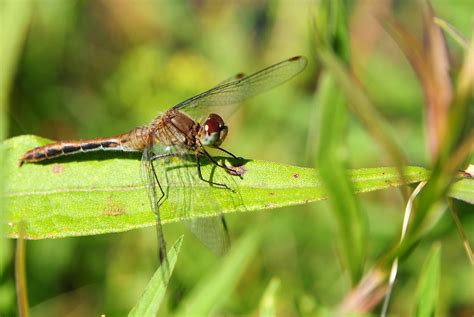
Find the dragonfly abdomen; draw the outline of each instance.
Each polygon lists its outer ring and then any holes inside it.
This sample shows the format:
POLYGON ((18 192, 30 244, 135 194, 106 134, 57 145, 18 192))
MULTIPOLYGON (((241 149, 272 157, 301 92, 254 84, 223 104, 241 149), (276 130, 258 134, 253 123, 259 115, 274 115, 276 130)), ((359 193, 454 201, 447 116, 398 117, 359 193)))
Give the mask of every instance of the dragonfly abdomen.
POLYGON ((121 151, 132 151, 133 149, 125 148, 122 146, 121 137, 117 138, 105 138, 89 139, 73 141, 62 141, 38 147, 26 152, 20 160, 20 167, 25 162, 37 162, 62 156, 85 152, 106 150, 121 151))
POLYGON ((142 150, 143 146, 142 135, 136 131, 143 132, 139 127, 130 133, 125 133, 114 137, 78 140, 70 141, 62 141, 37 147, 25 153, 20 160, 20 166, 27 162, 38 162, 62 156, 84 152, 103 151, 125 151, 129 152, 142 150))
POLYGON ((98 138, 67 141, 61 141, 34 148, 23 155, 19 162, 20 167, 26 162, 38 162, 66 155, 69 155, 83 152, 102 151, 125 151, 129 152, 136 151, 142 151, 147 144, 148 130, 147 128, 140 127, 134 129, 130 132, 111 137, 98 138))

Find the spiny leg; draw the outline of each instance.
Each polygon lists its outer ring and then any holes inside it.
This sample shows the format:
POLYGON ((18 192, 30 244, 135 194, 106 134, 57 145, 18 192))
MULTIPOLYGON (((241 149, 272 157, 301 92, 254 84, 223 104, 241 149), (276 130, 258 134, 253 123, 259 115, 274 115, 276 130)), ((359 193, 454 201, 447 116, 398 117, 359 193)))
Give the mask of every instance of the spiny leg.
MULTIPOLYGON (((150 159, 150 163, 154 179, 159 188, 161 193, 161 197, 157 201, 153 201, 154 207, 153 209, 155 213, 156 219, 156 229, 157 237, 159 245, 158 252, 160 264, 166 263, 164 264, 167 266, 166 252, 167 248, 166 246, 166 242, 163 235, 162 228, 161 219, 159 210, 161 201, 165 196, 165 194, 159 181, 152 161, 150 159)), ((154 188, 153 191, 156 195, 156 191, 154 188)))
POLYGON ((214 164, 219 167, 224 169, 225 170, 230 173, 232 173, 232 169, 231 169, 224 164, 221 164, 216 161, 203 147, 202 149, 202 153, 214 164))
POLYGON ((166 153, 168 154, 155 155, 150 158, 150 163, 153 175, 154 180, 158 186, 159 190, 160 190, 161 194, 160 198, 153 203, 155 204, 154 208, 157 220, 157 224, 156 228, 159 245, 160 245, 159 250, 159 260, 161 264, 168 266, 166 255, 166 242, 163 235, 162 231, 161 220, 159 209, 162 203, 162 201, 166 196, 164 191, 159 180, 154 166, 153 161, 156 160, 168 157, 175 156, 175 153, 166 153))
POLYGON ((165 198, 165 194, 162 187, 157 175, 156 172, 153 162, 155 160, 161 159, 174 156, 178 155, 175 153, 166 153, 168 154, 163 154, 155 155, 150 158, 150 162, 153 172, 154 177, 156 182, 157 183, 161 193, 161 195, 157 202, 157 207, 160 207, 163 199, 165 198))
POLYGON ((231 156, 235 159, 242 159, 242 157, 238 157, 236 156, 232 153, 220 147, 217 147, 215 148, 231 156))
MULTIPOLYGON (((202 176, 200 160, 200 152, 196 152, 195 157, 196 159, 198 176, 201 180, 211 185, 226 189, 233 191, 232 189, 225 184, 213 182, 214 181, 204 179, 204 177, 202 176)), ((226 168, 216 162, 211 156, 207 154, 206 156, 216 165, 222 168, 226 168)))

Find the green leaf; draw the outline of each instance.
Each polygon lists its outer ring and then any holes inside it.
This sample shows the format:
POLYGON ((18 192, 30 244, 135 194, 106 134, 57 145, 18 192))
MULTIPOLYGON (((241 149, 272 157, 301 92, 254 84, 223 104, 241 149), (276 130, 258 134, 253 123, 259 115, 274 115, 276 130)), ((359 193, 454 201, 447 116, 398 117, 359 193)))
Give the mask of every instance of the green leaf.
POLYGON ((165 294, 167 287, 170 278, 176 263, 178 254, 179 254, 183 239, 182 235, 168 252, 167 257, 168 263, 167 267, 161 265, 150 280, 141 297, 135 306, 130 312, 128 316, 156 316, 163 298, 165 294))
POLYGON ((271 280, 264 293, 260 302, 259 315, 261 317, 268 317, 277 316, 276 311, 276 292, 281 288, 281 283, 280 279, 274 277, 271 280))
MULTIPOLYGON (((1 23, 0 32, 0 63, 1 67, 0 74, 0 143, 4 140, 7 135, 9 129, 8 114, 9 110, 11 89, 14 80, 18 60, 22 53, 24 42, 27 36, 30 20, 33 10, 33 1, 3 1, 0 5, 0 19, 1 23)), ((7 176, 3 168, 5 165, 5 152, 0 148, 0 222, 5 222, 5 201, 1 198, 4 194, 7 181, 7 176)), ((0 241, 0 248, 2 255, 0 262, 0 277, 4 269, 4 265, 8 257, 7 253, 2 250, 3 245, 7 243, 0 241)), ((5 226, 0 226, 0 239, 5 238, 5 226)))
POLYGON ((449 196, 456 199, 464 201, 471 204, 474 204, 474 179, 470 178, 466 178, 458 181, 454 184, 451 186, 449 196))
POLYGON ((28 28, 33 6, 33 1, 2 1, 0 13, 0 19, 2 22, 2 27, 0 30, 0 61, 0 65, 2 65, 2 71, 0 71, 0 142, 4 139, 8 129, 7 113, 9 104, 9 96, 16 68, 18 58, 20 57, 23 43, 27 35, 28 28))
POLYGON ((389 159, 401 170, 403 165, 406 161, 404 153, 395 140, 394 133, 388 123, 377 110, 365 92, 360 86, 360 84, 347 67, 342 60, 331 51, 326 49, 322 49, 318 48, 316 51, 318 55, 318 60, 326 70, 332 74, 336 80, 339 88, 349 102, 348 105, 350 110, 361 122, 370 134, 378 143, 382 148, 389 159))
POLYGON ((320 174, 324 185, 329 197, 330 204, 338 222, 339 228, 338 243, 343 265, 348 270, 352 283, 356 283, 362 275, 365 262, 367 237, 366 220, 354 193, 353 185, 347 172, 347 156, 344 150, 346 147, 344 141, 347 122, 347 111, 344 98, 340 93, 333 76, 329 73, 325 72, 322 78, 317 100, 321 109, 321 116, 319 136, 319 144, 317 158, 317 165, 320 169, 320 174))
MULTIPOLYGON (((110 152, 95 153, 71 156, 45 164, 27 164, 18 168, 18 161, 25 151, 50 141, 32 136, 21 136, 6 141, 1 145, 7 154, 5 168, 8 180, 4 196, 6 211, 6 232, 9 237, 18 237, 18 222, 25 221, 25 239, 54 238, 126 231, 136 228, 155 225, 155 218, 151 210, 145 188, 140 177, 140 156, 129 154, 114 154, 110 152)), ((219 212, 225 213, 257 210, 304 204, 327 198, 317 172, 313 169, 261 161, 249 161, 241 168, 246 171, 242 178, 231 176, 219 169, 214 169, 213 174, 216 180, 223 178, 237 190, 233 193, 227 189, 211 188, 208 184, 198 180, 184 187, 178 183, 170 183, 170 195, 160 210, 162 222, 180 221, 186 218, 212 216, 219 212), (184 193, 192 194, 194 198, 193 211, 188 214, 183 213, 189 205, 184 193)), ((395 169, 386 167, 353 170, 348 172, 355 192, 368 192, 403 185, 395 169)), ((416 183, 429 178, 429 171, 420 167, 406 167, 405 176, 408 183, 416 183)), ((208 177, 213 168, 209 163, 203 167, 203 173, 208 177)), ((190 173, 195 174, 195 167, 191 164, 190 173)))
POLYGON ((261 231, 251 230, 232 247, 230 251, 225 257, 216 270, 212 270, 193 290, 189 296, 183 301, 175 316, 210 316, 211 312, 217 310, 228 297, 236 285, 248 263, 255 254, 260 240, 261 231))
POLYGON ((429 317, 435 315, 436 304, 438 300, 440 280, 441 271, 440 264, 441 253, 439 244, 435 244, 430 253, 421 271, 421 275, 417 286, 415 310, 417 317, 429 317))

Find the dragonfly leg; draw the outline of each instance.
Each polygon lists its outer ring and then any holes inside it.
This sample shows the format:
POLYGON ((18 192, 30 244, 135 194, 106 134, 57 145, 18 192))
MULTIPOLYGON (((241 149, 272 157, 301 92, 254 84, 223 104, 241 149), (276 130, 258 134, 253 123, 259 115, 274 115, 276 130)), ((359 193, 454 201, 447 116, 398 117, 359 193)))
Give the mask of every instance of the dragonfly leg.
POLYGON ((228 172, 232 173, 232 170, 224 164, 221 164, 216 161, 204 148, 200 149, 204 152, 201 152, 214 164, 217 166, 222 168, 228 172))
POLYGON ((157 176, 156 171, 154 166, 153 161, 150 161, 154 177, 155 180, 161 193, 161 195, 157 202, 156 203, 157 206, 155 207, 160 207, 162 203, 162 201, 165 197, 165 194, 162 187, 160 182, 157 176))
POLYGON ((231 156, 235 159, 242 159, 242 157, 238 157, 236 156, 232 153, 220 147, 217 147, 215 148, 231 156))
POLYGON ((161 195, 159 199, 155 203, 154 201, 155 206, 154 210, 156 211, 156 222, 157 220, 156 228, 157 238, 159 247, 158 250, 158 255, 160 264, 162 265, 164 269, 163 274, 169 274, 169 265, 166 253, 167 248, 166 245, 166 241, 164 238, 160 215, 159 208, 163 202, 166 196, 161 184, 158 178, 155 167, 152 161, 178 155, 174 153, 167 153, 165 154, 155 155, 150 158, 150 163, 153 174, 154 179, 160 191, 161 195))
POLYGON ((161 154, 152 156, 150 159, 154 177, 159 189, 161 193, 161 195, 157 202, 157 207, 161 206, 162 203, 164 198, 165 198, 165 194, 160 182, 157 176, 156 171, 154 166, 153 161, 156 160, 169 157, 175 156, 178 154, 174 153, 167 153, 165 154, 161 154))
MULTIPOLYGON (((233 191, 232 189, 225 184, 219 183, 214 182, 210 180, 206 180, 202 175, 201 169, 200 158, 200 154, 202 153, 196 152, 195 156, 196 160, 197 166, 198 177, 203 181, 210 184, 210 185, 215 186, 233 191)), ((213 158, 209 156, 209 159, 216 165, 220 167, 224 168, 224 167, 217 163, 213 158)))
MULTIPOLYGON (((236 176, 240 176, 238 177, 242 178, 242 172, 231 167, 228 167, 225 163, 223 164, 219 164, 203 147, 202 149, 202 153, 213 163, 217 166, 222 168, 223 169, 228 173, 231 175, 236 176)), ((233 154, 220 148, 219 149, 224 151, 227 153, 228 153, 233 156, 233 154)), ((237 159, 241 159, 243 158, 238 158, 234 156, 237 159)))

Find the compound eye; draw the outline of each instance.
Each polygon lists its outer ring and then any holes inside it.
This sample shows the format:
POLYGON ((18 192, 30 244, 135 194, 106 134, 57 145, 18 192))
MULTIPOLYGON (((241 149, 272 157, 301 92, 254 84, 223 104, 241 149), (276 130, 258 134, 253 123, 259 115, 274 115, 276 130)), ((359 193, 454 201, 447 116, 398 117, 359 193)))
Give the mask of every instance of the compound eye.
POLYGON ((205 122, 204 124, 204 128, 207 134, 210 135, 214 133, 219 133, 223 128, 225 126, 222 118, 216 114, 210 114, 208 118, 205 122))
POLYGON ((210 114, 209 116, 201 127, 199 134, 199 139, 202 145, 206 146, 210 146, 217 147, 221 145, 224 140, 227 134, 227 128, 224 123, 223 119, 217 114, 210 114))

